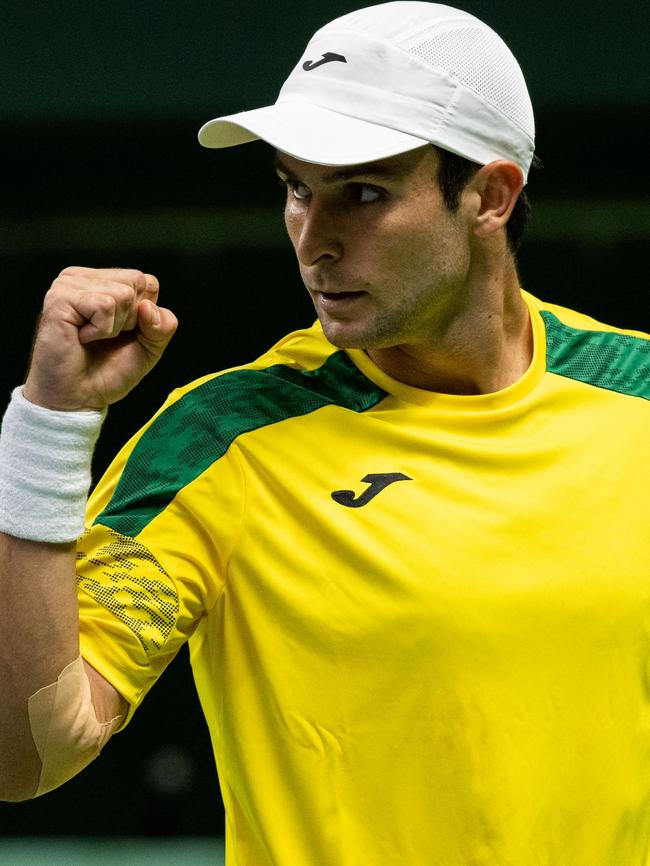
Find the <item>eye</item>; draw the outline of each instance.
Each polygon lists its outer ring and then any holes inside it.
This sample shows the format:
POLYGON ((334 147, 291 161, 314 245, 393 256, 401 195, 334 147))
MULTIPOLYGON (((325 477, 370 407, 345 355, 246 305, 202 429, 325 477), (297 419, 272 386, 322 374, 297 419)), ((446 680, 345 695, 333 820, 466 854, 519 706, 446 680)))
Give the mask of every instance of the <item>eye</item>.
POLYGON ((349 187, 349 193, 351 198, 355 201, 364 204, 379 201, 383 196, 383 190, 373 185, 364 183, 352 183, 349 187))
POLYGON ((289 195, 298 200, 303 200, 309 197, 311 193, 308 187, 304 184, 292 178, 279 177, 280 185, 286 188, 289 195))
POLYGON ((310 190, 306 185, 301 183, 298 181, 290 181, 288 185, 294 198, 301 200, 308 198, 310 194, 310 190))

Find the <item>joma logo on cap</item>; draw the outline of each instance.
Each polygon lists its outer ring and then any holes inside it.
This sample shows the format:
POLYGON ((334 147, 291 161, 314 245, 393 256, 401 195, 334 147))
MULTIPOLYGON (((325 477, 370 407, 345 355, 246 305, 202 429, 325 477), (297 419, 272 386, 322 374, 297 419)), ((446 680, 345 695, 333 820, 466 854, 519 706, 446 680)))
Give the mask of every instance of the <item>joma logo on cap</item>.
POLYGON ((346 57, 335 53, 327 52, 323 54, 321 59, 315 62, 308 60, 304 62, 302 68, 307 71, 310 71, 326 63, 337 61, 347 63, 346 57))

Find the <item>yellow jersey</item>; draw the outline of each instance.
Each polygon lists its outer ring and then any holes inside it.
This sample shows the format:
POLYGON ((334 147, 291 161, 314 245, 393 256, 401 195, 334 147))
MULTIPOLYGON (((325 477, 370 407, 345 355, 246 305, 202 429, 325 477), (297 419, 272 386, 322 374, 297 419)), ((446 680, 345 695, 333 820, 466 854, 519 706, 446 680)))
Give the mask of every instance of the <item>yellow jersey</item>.
POLYGON ((340 351, 326 341, 319 326, 291 334, 254 363, 201 379, 173 393, 156 416, 123 449, 89 500, 88 527, 77 548, 82 654, 135 708, 182 644, 188 641, 196 686, 211 734, 226 811, 226 859, 230 866, 648 866, 650 832, 650 337, 613 328, 524 294, 533 323, 534 353, 529 369, 514 385, 490 395, 458 396, 421 391, 389 378, 360 350, 340 351))

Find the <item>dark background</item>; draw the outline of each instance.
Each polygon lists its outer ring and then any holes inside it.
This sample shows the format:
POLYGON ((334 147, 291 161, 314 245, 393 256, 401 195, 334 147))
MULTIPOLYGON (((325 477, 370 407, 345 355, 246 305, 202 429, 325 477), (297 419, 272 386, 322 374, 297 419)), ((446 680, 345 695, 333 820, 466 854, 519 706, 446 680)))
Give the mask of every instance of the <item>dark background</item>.
MULTIPOLYGON (((172 388, 207 372, 250 360, 289 330, 311 323, 313 316, 282 229, 281 199, 266 146, 258 143, 226 151, 205 151, 196 142, 197 127, 211 117, 271 102, 312 32, 326 21, 359 5, 355 2, 184 2, 29 2, 3 7, 0 104, 2 122, 2 192, 0 196, 1 306, 3 318, 2 395, 23 380, 33 327, 44 291, 66 264, 137 267, 159 276, 163 303, 178 313, 181 328, 158 368, 134 393, 112 409, 94 462, 99 474, 119 445, 147 419, 172 388)), ((532 174, 528 185, 534 216, 519 259, 523 285, 541 298, 574 307, 616 325, 650 331, 650 307, 646 277, 650 231, 647 161, 650 113, 647 3, 468 0, 462 6, 490 23, 508 42, 524 69, 536 112, 539 153, 545 168, 532 174)), ((112 740, 102 758, 64 788, 32 803, 0 806, 0 834, 220 834, 223 818, 212 755, 184 651, 161 679, 125 733, 112 740)))

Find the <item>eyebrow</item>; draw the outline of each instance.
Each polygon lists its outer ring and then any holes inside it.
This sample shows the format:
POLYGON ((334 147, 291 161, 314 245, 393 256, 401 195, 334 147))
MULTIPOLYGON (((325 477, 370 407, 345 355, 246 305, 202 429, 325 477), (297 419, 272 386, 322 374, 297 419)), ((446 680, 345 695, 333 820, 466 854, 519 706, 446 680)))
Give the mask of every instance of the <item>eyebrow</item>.
MULTIPOLYGON (((406 171, 400 167, 392 167, 372 162, 337 168, 324 175, 322 179, 324 183, 332 183, 357 177, 362 177, 380 179, 395 179, 405 175, 406 171)), ((295 178, 294 173, 276 156, 274 162, 276 173, 284 175, 288 178, 295 178)))

